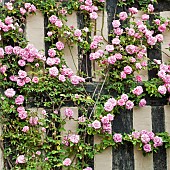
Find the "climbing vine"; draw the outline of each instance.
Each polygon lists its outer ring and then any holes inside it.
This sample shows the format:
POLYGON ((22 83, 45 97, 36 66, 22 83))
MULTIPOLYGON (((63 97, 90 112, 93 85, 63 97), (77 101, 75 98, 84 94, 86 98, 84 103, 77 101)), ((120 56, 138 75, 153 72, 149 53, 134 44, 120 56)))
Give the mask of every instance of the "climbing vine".
POLYGON ((163 145, 166 148, 170 147, 170 137, 168 133, 164 132, 157 134, 146 130, 138 131, 133 130, 130 134, 121 134, 112 131, 112 125, 116 119, 116 115, 120 113, 123 109, 131 110, 135 107, 144 107, 147 103, 146 96, 153 96, 158 98, 165 97, 169 103, 170 81, 170 68, 168 64, 156 59, 150 61, 147 57, 147 49, 159 48, 159 44, 164 41, 163 33, 169 29, 170 21, 166 18, 162 18, 154 13, 154 6, 155 0, 138 1, 139 7, 145 12, 140 20, 136 21, 135 16, 138 12, 137 8, 133 6, 134 0, 126 2, 126 0, 118 1, 117 7, 123 7, 128 4, 128 10, 117 13, 116 11, 112 23, 112 30, 109 35, 110 42, 103 37, 103 26, 99 35, 96 32, 96 21, 100 12, 105 11, 105 0, 74 0, 57 2, 54 0, 41 1, 37 0, 13 0, 3 4, 0 0, 0 85, 1 89, 0 100, 0 118, 3 132, 0 137, 0 146, 3 153, 5 169, 21 169, 32 170, 38 167, 44 170, 64 167, 69 169, 86 170, 92 169, 88 163, 98 153, 111 146, 116 148, 129 142, 143 151, 144 156, 148 153, 155 152, 163 145), (76 44, 79 48, 80 53, 77 57, 81 64, 83 56, 88 56, 91 61, 97 63, 100 69, 95 73, 101 77, 102 82, 97 83, 96 89, 91 93, 86 90, 86 83, 89 79, 85 72, 77 69, 76 73, 70 68, 69 68, 65 59, 64 49, 68 47, 75 66, 77 67, 73 57, 72 49, 76 44), (27 40, 25 35, 26 21, 30 15, 35 15, 39 11, 48 18, 47 33, 45 37, 45 41, 49 46, 46 56, 43 50, 38 50, 31 44, 27 40), (84 20, 84 27, 82 28, 67 25, 67 16, 72 14, 75 10, 82 15, 84 20), (146 81, 142 80, 141 70, 148 70, 157 69, 157 77, 146 81), (75 132, 66 130, 66 124, 74 121, 77 122, 77 128, 75 132), (91 139, 93 136, 98 136, 102 141, 98 144, 92 144, 91 139), (79 108, 79 116, 76 118, 73 107, 66 107, 69 105, 79 108), (149 21, 151 14, 153 19, 149 21), (93 37, 90 33, 94 32, 93 37), (60 111, 64 108, 64 112, 60 111))

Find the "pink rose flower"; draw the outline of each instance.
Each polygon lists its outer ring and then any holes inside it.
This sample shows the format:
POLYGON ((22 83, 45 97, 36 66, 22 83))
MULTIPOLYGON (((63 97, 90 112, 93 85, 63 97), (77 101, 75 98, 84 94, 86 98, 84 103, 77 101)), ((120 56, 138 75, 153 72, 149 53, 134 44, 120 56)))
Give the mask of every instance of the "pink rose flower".
POLYGON ((132 133, 132 137, 135 139, 139 139, 140 137, 140 132, 135 131, 133 132, 132 133))
POLYGON ((124 66, 124 73, 127 74, 131 74, 133 70, 132 69, 130 66, 126 66, 125 68, 124 66))
POLYGON ((39 78, 37 77, 33 77, 32 80, 33 83, 38 83, 39 82, 39 78))
POLYGON ((125 106, 126 108, 126 109, 130 110, 134 107, 134 103, 133 102, 129 100, 130 101, 127 101, 125 106))
POLYGON ((22 67, 26 65, 26 64, 25 60, 19 60, 18 63, 18 65, 22 67))
POLYGON ((9 2, 5 3, 5 4, 8 10, 11 10, 9 11, 13 10, 13 4, 10 2, 9 2))
POLYGON ((28 83, 32 80, 28 77, 27 77, 24 79, 25 83, 28 83))
POLYGON ((132 93, 138 96, 142 94, 143 93, 143 89, 142 86, 138 86, 132 90, 132 93))
POLYGON ((110 56, 108 59, 108 63, 110 64, 114 64, 116 61, 116 57, 114 56, 110 56))
POLYGON ((166 28, 166 26, 167 25, 163 24, 159 26, 158 29, 160 32, 165 32, 166 28))
POLYGON ((27 76, 27 72, 23 71, 24 70, 19 70, 18 73, 19 78, 23 79, 27 76))
POLYGON ((53 49, 49 49, 48 51, 48 55, 51 57, 55 57, 56 53, 57 52, 53 49))
POLYGON ((60 41, 56 43, 56 46, 59 51, 62 51, 60 50, 64 49, 64 44, 60 41))
POLYGON ((78 135, 72 134, 74 135, 69 135, 68 139, 73 143, 76 144, 79 142, 80 138, 80 136, 78 135))
POLYGON ((74 36, 79 37, 83 34, 82 33, 81 30, 77 29, 74 31, 74 36))
POLYGON ((47 34, 47 36, 50 36, 48 37, 52 36, 53 33, 50 31, 48 31, 47 34))
POLYGON ((112 103, 107 101, 104 105, 104 110, 108 112, 112 111, 114 107, 112 103))
POLYGON ((59 76, 59 80, 62 82, 65 82, 66 81, 66 77, 65 76, 60 74, 59 76))
POLYGON ((114 28, 117 28, 121 25, 119 20, 113 20, 112 25, 114 28))
POLYGON ((26 110, 25 109, 23 106, 19 106, 17 109, 17 112, 21 112, 26 110))
POLYGON ((55 27, 56 26, 60 28, 63 26, 63 25, 62 21, 58 19, 55 23, 55 27))
POLYGON ((90 12, 90 18, 95 20, 96 19, 98 18, 98 14, 96 12, 92 12, 91 14, 90 12))
POLYGON ((7 68, 7 67, 8 66, 4 65, 0 67, 0 73, 4 74, 6 72, 7 68))
POLYGON ((151 140, 153 140, 153 139, 155 136, 156 135, 152 132, 149 132, 147 133, 151 140))
POLYGON ((73 117, 73 113, 74 113, 72 109, 70 108, 66 108, 64 112, 66 117, 71 118, 73 117))
POLYGON ((121 100, 122 99, 126 102, 128 99, 128 95, 126 94, 122 94, 121 96, 121 100))
POLYGON ((13 88, 7 88, 9 89, 5 90, 4 95, 5 93, 5 96, 9 97, 7 98, 12 98, 16 93, 13 88))
POLYGON ((51 67, 49 70, 49 72, 50 76, 55 77, 57 76, 59 71, 58 71, 57 67, 53 66, 55 67, 51 67))
POLYGON ((161 21, 158 19, 154 20, 154 21, 156 25, 160 25, 161 21))
POLYGON ((120 43, 120 42, 119 38, 113 38, 112 43, 114 45, 119 45, 120 43))
POLYGON ((113 56, 115 56, 117 60, 121 60, 122 59, 122 55, 119 53, 117 53, 113 56))
POLYGON ((12 54, 13 50, 13 47, 11 46, 6 46, 5 49, 5 53, 8 54, 12 54))
POLYGON ((83 115, 80 117, 78 117, 78 123, 84 123, 86 121, 86 117, 83 116, 83 115))
POLYGON ((26 119, 28 115, 27 116, 27 111, 23 110, 24 111, 20 111, 18 114, 18 117, 23 120, 24 119, 26 119))
POLYGON ((166 95, 167 90, 165 86, 163 85, 164 86, 160 86, 159 85, 158 90, 159 93, 164 95, 165 93, 166 95))
POLYGON ((142 77, 139 75, 138 74, 135 78, 137 82, 142 82, 142 77))
POLYGON ((92 170, 92 168, 91 167, 87 167, 82 170, 92 170))
POLYGON ((111 52, 114 50, 114 46, 112 45, 108 45, 105 47, 106 51, 111 52))
POLYGON ((125 103, 124 99, 119 99, 117 102, 118 105, 120 106, 124 106, 125 104, 125 103))
POLYGON ((113 138, 114 142, 118 143, 121 142, 122 142, 122 135, 117 133, 115 134, 114 134, 113 138))
POLYGON ((109 121, 113 121, 114 119, 114 115, 110 114, 107 114, 107 119, 108 117, 109 121))
POLYGON ((13 49, 13 53, 17 55, 21 54, 20 53, 21 47, 17 46, 16 45, 13 49))
POLYGON ((146 21, 147 20, 149 19, 149 15, 145 14, 142 15, 142 20, 146 21))
POLYGON ((38 117, 30 117, 29 122, 30 124, 34 126, 38 124, 38 117))
POLYGON ((55 23, 58 19, 58 17, 54 15, 52 15, 49 19, 49 20, 52 24, 56 24, 55 23))
POLYGON ((153 138, 154 146, 155 147, 162 146, 163 145, 163 141, 161 137, 156 136, 153 138))
POLYGON ((100 129, 101 127, 101 122, 97 120, 96 120, 92 123, 92 127, 95 129, 100 129))
POLYGON ((29 126, 24 126, 22 130, 24 132, 28 132, 29 130, 29 126))
POLYGON ((126 73, 123 71, 122 70, 120 77, 123 79, 127 78, 126 77, 126 73))
POLYGON ((21 164, 26 163, 25 156, 23 155, 19 155, 21 156, 18 156, 16 160, 16 164, 21 164))
POLYGON ((17 85, 21 87, 25 85, 25 79, 17 79, 17 85))
POLYGON ((148 12, 153 12, 154 10, 154 6, 151 4, 149 4, 148 7, 148 12))
POLYGON ((145 99, 141 99, 139 103, 140 108, 141 107, 144 107, 146 104, 146 100, 145 99))
POLYGON ((2 48, 0 48, 0 58, 4 58, 4 49, 2 48))
POLYGON ((147 152, 151 152, 151 145, 149 144, 145 144, 143 147, 144 151, 147 152))
POLYGON ((103 116, 101 120, 102 124, 108 124, 110 122, 108 117, 106 116, 104 116, 104 118, 103 116))
POLYGON ((18 105, 19 105, 23 104, 24 100, 24 96, 23 95, 19 95, 15 100, 15 104, 18 105))
POLYGON ((127 19, 128 16, 126 12, 120 12, 119 15, 120 20, 124 20, 123 21, 127 19))
POLYGON ((70 158, 66 158, 63 162, 64 167, 65 166, 67 166, 71 165, 71 159, 70 158))
POLYGON ((46 132, 46 128, 43 127, 41 128, 42 132, 46 133, 44 132, 46 132))
POLYGON ((123 29, 122 29, 118 27, 119 28, 115 28, 114 31, 115 34, 118 35, 118 36, 123 34, 123 29))
POLYGON ((157 34, 156 37, 158 42, 162 42, 163 40, 163 35, 161 34, 157 34))
POLYGON ((36 151, 37 156, 38 155, 41 155, 41 151, 36 151))
POLYGON ((137 14, 138 13, 138 9, 134 7, 130 8, 129 7, 129 12, 132 14, 137 14))
POLYGON ((21 7, 20 10, 20 12, 23 16, 27 11, 23 8, 21 7))
POLYGON ((142 134, 141 137, 141 139, 142 143, 146 144, 150 141, 150 137, 146 134, 142 134))
POLYGON ((47 65, 51 66, 55 64, 55 62, 54 58, 52 58, 48 57, 46 61, 47 65))
POLYGON ((127 47, 126 45, 126 49, 127 53, 132 54, 136 53, 137 51, 136 50, 136 46, 134 45, 128 45, 127 47))

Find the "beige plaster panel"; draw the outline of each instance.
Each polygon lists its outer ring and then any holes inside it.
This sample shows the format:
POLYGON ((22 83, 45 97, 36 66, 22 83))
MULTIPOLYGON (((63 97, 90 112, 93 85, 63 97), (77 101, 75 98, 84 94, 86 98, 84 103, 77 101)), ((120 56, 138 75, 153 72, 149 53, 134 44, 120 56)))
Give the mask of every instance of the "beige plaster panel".
MULTIPOLYGON (((96 154, 94 158, 94 170, 112 170, 112 147, 110 147, 106 149, 101 153, 96 154)), ((94 143, 98 144, 99 142, 100 144, 101 139, 96 135, 94 138, 94 143)))
POLYGON ((37 10, 36 15, 28 15, 26 22, 26 37, 30 44, 32 44, 39 50, 44 50, 45 45, 44 40, 44 17, 40 11, 38 11, 37 10))
MULTIPOLYGON (((170 106, 169 105, 165 105, 167 106, 164 106, 165 118, 165 131, 169 133, 170 135, 170 106)), ((167 154, 167 169, 169 170, 170 168, 170 149, 168 149, 166 150, 167 154)))
MULTIPOLYGON (((169 47, 169 45, 168 45, 170 42, 170 31, 168 30, 167 30, 163 33, 164 39, 164 40, 162 44, 161 45, 162 51, 163 51, 166 53, 162 53, 162 61, 164 62, 168 62, 170 59, 170 57, 169 58, 166 54, 168 54, 170 56, 170 51, 168 49, 164 49, 169 47)), ((170 11, 163 11, 165 12, 160 12, 160 16, 165 17, 163 18, 167 18, 170 17, 170 11)))
MULTIPOLYGON (((133 128, 138 131, 145 130, 152 131, 152 125, 151 110, 151 106, 146 106, 142 108, 135 107, 133 110, 133 128)), ((134 150, 135 170, 153 170, 153 154, 150 155, 145 157, 143 155, 141 150, 140 152, 136 146, 134 149, 134 150)))

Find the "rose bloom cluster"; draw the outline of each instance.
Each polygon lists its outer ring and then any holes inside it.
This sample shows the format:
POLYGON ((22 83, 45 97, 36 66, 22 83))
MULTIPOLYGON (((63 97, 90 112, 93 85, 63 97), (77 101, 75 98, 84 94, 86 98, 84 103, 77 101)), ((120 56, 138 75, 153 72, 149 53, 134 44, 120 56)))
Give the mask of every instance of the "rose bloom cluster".
POLYGON ((63 25, 62 21, 57 17, 58 16, 53 15, 49 18, 50 23, 54 25, 59 28, 61 28, 63 25))
POLYGON ((163 145, 163 141, 162 138, 157 136, 152 132, 146 130, 142 130, 141 132, 136 131, 132 132, 132 138, 135 139, 140 140, 142 142, 143 146, 143 150, 146 152, 151 152, 152 150, 152 144, 153 142, 153 147, 156 148, 163 145))
POLYGON ((69 146, 71 141, 73 143, 75 144, 79 143, 80 137, 79 135, 73 134, 69 134, 69 135, 64 137, 62 142, 65 146, 69 146))
POLYGON ((61 74, 59 74, 59 71, 57 67, 55 66, 54 66, 50 68, 49 69, 49 75, 52 77, 56 77, 58 76, 59 81, 64 82, 65 82, 67 78, 70 80, 73 85, 77 85, 82 82, 85 82, 85 79, 79 76, 75 75, 74 74, 71 68, 67 68, 64 64, 61 69, 61 74))
POLYGON ((93 128, 97 130, 100 129, 102 129, 102 132, 106 132, 110 134, 111 134, 112 130, 112 126, 111 123, 114 119, 114 115, 108 114, 105 116, 101 116, 100 118, 100 122, 99 120, 95 120, 90 124, 88 126, 93 128))
POLYGON ((33 45, 29 44, 24 48, 22 48, 18 46, 13 47, 10 45, 5 47, 5 51, 3 48, 0 48, 0 57, 1 59, 4 58, 5 53, 7 55, 16 55, 20 57, 20 60, 18 61, 18 65, 22 67, 26 65, 26 62, 32 62, 30 63, 34 62, 35 59, 38 59, 45 60, 44 56, 40 53, 38 51, 33 45))
POLYGON ((164 95, 168 92, 169 94, 170 90, 170 66, 166 64, 162 63, 160 63, 159 66, 158 76, 161 80, 162 78, 162 80, 164 84, 159 86, 158 88, 158 92, 163 95, 164 95))
MULTIPOLYGON (((90 45, 90 48, 93 49, 97 49, 100 44, 103 40, 103 38, 104 37, 95 35, 93 38, 93 40, 90 45)), ((92 54, 95 55, 92 53, 91 52, 90 59, 91 60, 93 60, 99 58, 97 57, 91 57, 92 54)), ((101 55, 103 53, 104 55, 104 51, 102 52, 102 50, 98 53, 101 55)))
POLYGON ((36 12, 36 8, 35 5, 34 5, 30 3, 26 3, 23 5, 25 6, 20 8, 20 12, 23 16, 24 15, 28 12, 31 13, 33 12, 34 14, 36 12))
MULTIPOLYGON (((122 79, 126 79, 128 75, 132 74, 135 72, 133 71, 138 71, 146 68, 147 64, 146 60, 145 62, 147 51, 147 47, 155 45, 157 43, 163 42, 163 37, 162 33, 166 30, 167 25, 169 24, 169 20, 165 21, 164 25, 159 23, 158 31, 157 29, 154 33, 154 31, 149 29, 147 25, 148 24, 149 16, 148 14, 143 14, 141 18, 141 20, 134 21, 133 23, 133 27, 127 27, 123 30, 121 27, 121 23, 127 19, 138 13, 138 9, 134 7, 130 8, 129 9, 129 14, 126 12, 120 12, 119 15, 119 19, 113 20, 112 24, 113 28, 113 35, 112 44, 107 44, 104 51, 102 50, 94 52, 90 54, 90 60, 96 60, 101 59, 101 63, 104 64, 108 64, 113 65, 113 69, 115 64, 120 64, 121 61, 126 60, 127 65, 123 64, 119 71, 120 73, 120 78, 122 79), (140 45, 132 44, 131 43, 131 39, 133 42, 134 38, 135 40, 140 45), (125 40, 131 44, 126 43, 126 47, 124 45, 125 40), (105 53, 105 57, 103 57, 104 52, 105 53), (123 42, 122 40, 123 37, 123 42)), ((91 45, 91 49, 98 49, 98 45, 97 41, 92 41, 91 45)), ((149 4, 148 7, 148 11, 153 13, 154 9, 153 5, 149 4)), ((143 81, 141 77, 137 76, 136 79, 138 82, 143 81)))
POLYGON ((0 31, 7 32, 11 30, 15 30, 18 29, 20 33, 21 31, 22 33, 22 31, 21 27, 20 29, 18 23, 14 23, 14 19, 11 17, 7 16, 4 21, 4 23, 1 19, 0 22, 0 31))
MULTIPOLYGON (((133 101, 129 100, 128 98, 129 98, 127 94, 123 94, 116 100, 115 98, 111 98, 107 100, 107 101, 104 105, 104 110, 107 112, 111 112, 114 108, 115 107, 117 106, 124 107, 129 110, 133 109, 134 105, 133 101)), ((134 94, 138 94, 138 95, 142 94, 143 90, 141 86, 137 86, 133 91, 134 94)), ((144 107, 146 105, 146 101, 145 99, 141 99, 139 102, 139 106, 142 107, 144 107)))
MULTIPOLYGON (((80 9, 81 10, 83 10, 89 12, 90 18, 95 20, 96 19, 98 18, 98 13, 97 15, 98 7, 94 5, 92 0, 79 0, 80 4, 81 2, 80 9)), ((99 0, 99 2, 103 3, 104 2, 106 1, 104 0, 99 0)))

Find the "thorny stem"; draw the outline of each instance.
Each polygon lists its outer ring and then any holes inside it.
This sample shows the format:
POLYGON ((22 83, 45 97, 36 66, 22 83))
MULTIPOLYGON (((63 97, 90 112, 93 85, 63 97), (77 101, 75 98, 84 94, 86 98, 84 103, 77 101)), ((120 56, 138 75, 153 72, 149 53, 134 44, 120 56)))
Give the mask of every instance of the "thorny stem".
POLYGON ((76 69, 77 72, 78 70, 78 69, 75 62, 74 57, 72 53, 72 51, 70 45, 67 43, 69 49, 73 62, 74 65, 76 69))
MULTIPOLYGON (((10 168, 11 169, 12 169, 12 165, 9 158, 7 156, 6 160, 7 159, 8 164, 10 168)), ((3 143, 1 139, 0 143, 0 147, 3 152, 4 150, 3 143)))
POLYGON ((168 57, 170 57, 170 55, 169 55, 165 52, 159 48, 157 46, 156 48, 166 55, 168 57))
POLYGON ((90 119, 94 111, 100 97, 102 91, 107 79, 109 71, 109 67, 108 67, 105 77, 104 81, 103 82, 99 92, 98 95, 97 99, 90 114, 89 119, 90 119))
POLYGON ((105 17, 104 19, 105 15, 104 16, 105 12, 103 8, 102 19, 102 23, 101 32, 101 36, 102 36, 104 41, 107 43, 109 42, 105 39, 103 32, 104 28, 104 21, 105 17))

